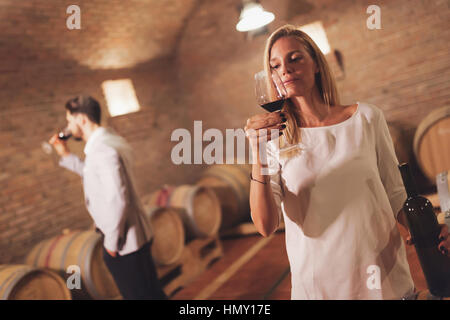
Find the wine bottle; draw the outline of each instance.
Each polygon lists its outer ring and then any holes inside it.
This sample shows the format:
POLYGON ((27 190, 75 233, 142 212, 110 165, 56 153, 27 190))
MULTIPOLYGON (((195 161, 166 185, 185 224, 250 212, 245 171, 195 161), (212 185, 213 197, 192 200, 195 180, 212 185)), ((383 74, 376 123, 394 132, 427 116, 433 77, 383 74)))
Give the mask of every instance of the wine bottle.
POLYGON ((438 247, 440 241, 439 236, 441 227, 439 225, 431 203, 429 200, 419 195, 408 164, 405 163, 398 166, 400 171, 407 194, 407 198, 403 206, 404 211, 409 229, 429 290, 432 295, 439 297, 450 297, 450 258, 440 251, 438 247))

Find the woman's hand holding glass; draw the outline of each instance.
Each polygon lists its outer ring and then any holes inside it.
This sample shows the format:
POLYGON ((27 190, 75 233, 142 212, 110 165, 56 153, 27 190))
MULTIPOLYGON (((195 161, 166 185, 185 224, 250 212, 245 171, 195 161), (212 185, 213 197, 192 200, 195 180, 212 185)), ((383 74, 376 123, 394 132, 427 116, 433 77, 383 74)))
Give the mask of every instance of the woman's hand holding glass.
POLYGON ((245 127, 244 128, 251 147, 254 158, 259 160, 259 151, 263 146, 265 149, 265 143, 273 139, 277 138, 283 134, 283 129, 287 126, 284 124, 286 121, 285 115, 280 111, 275 112, 255 115, 248 119, 245 127))
POLYGON ((268 80, 264 71, 261 71, 255 74, 255 91, 258 104, 265 109, 272 112, 255 115, 248 119, 244 128, 246 135, 249 140, 253 155, 253 159, 257 159, 257 163, 261 164, 260 150, 264 150, 267 142, 278 137, 283 134, 282 130, 286 127, 285 123, 287 119, 285 114, 281 110, 286 98, 286 91, 276 72, 272 74, 272 78, 268 80), (274 107, 276 111, 272 111, 274 107))

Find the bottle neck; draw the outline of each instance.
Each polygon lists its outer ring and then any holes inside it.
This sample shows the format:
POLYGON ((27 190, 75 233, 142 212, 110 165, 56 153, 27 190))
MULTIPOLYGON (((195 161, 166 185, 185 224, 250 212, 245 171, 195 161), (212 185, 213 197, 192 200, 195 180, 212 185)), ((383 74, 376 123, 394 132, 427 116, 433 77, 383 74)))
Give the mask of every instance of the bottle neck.
POLYGON ((418 195, 417 188, 410 169, 408 164, 406 163, 405 163, 398 166, 401 173, 402 178, 406 191, 408 198, 415 197, 419 196, 418 195))

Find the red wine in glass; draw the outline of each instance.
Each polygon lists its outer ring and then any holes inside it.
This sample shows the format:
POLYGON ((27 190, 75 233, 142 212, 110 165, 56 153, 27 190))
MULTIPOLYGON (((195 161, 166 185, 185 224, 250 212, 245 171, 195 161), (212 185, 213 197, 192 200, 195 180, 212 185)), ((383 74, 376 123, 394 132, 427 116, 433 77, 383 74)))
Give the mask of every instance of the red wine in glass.
POLYGON ((61 140, 68 140, 71 136, 72 138, 72 134, 71 131, 67 128, 66 128, 62 130, 58 133, 58 138, 61 140))
POLYGON ((267 75, 264 70, 255 74, 255 91, 258 104, 263 108, 269 112, 281 110, 286 100, 286 90, 281 80, 276 72, 271 72, 271 80, 267 75))
POLYGON ((286 100, 287 99, 281 99, 275 101, 260 105, 263 108, 269 112, 273 112, 276 111, 281 110, 286 100))

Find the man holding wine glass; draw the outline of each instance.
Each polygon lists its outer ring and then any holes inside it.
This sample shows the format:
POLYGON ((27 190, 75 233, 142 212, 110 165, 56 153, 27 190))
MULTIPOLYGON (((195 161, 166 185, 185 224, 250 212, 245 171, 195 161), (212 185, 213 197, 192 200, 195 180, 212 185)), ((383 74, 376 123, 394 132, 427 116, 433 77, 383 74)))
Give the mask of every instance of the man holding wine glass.
POLYGON ((66 110, 67 128, 58 134, 53 135, 49 142, 61 157, 59 164, 63 167, 76 173, 82 177, 86 206, 95 223, 96 227, 103 235, 103 256, 105 263, 114 279, 121 294, 124 299, 167 299, 160 285, 150 251, 152 233, 136 191, 132 170, 131 148, 125 140, 110 130, 100 126, 101 112, 99 103, 90 96, 79 96, 69 100, 66 104, 66 110), (86 156, 84 162, 70 151, 66 143, 69 137, 86 142, 84 150, 86 156))
MULTIPOLYGON (((263 237, 271 234, 277 229, 280 219, 284 218, 287 250, 291 272, 291 299, 397 299, 414 297, 414 286, 407 261, 405 248, 396 225, 397 220, 406 227, 405 217, 401 209, 406 195, 397 166, 398 162, 382 111, 373 105, 360 102, 346 106, 340 105, 335 81, 325 58, 321 51, 308 35, 293 26, 287 25, 276 30, 267 40, 264 61, 269 100, 261 101, 261 84, 256 75, 256 89, 259 105, 264 106, 275 106, 269 102, 286 99, 280 110, 256 115, 247 120, 245 130, 251 146, 254 162, 251 175, 250 202, 252 220, 263 237), (371 270, 378 270, 377 276, 379 280, 374 286, 369 283, 374 275, 371 270)), ((443 227, 440 232, 439 249, 450 247, 447 228, 443 227)))

